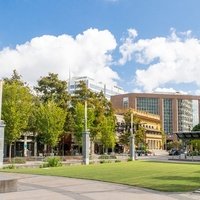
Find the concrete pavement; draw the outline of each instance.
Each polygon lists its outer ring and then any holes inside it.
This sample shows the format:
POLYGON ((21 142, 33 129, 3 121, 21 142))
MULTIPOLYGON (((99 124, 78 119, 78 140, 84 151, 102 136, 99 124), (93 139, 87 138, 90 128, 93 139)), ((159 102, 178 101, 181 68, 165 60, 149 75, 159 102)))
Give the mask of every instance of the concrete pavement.
POLYGON ((167 193, 144 189, 128 186, 117 184, 108 183, 96 181, 59 177, 32 175, 5 173, 0 172, 0 176, 5 176, 13 178, 18 178, 18 191, 9 193, 0 193, 0 200, 57 200, 134 200, 196 200, 200 200, 200 194, 196 193, 167 193))

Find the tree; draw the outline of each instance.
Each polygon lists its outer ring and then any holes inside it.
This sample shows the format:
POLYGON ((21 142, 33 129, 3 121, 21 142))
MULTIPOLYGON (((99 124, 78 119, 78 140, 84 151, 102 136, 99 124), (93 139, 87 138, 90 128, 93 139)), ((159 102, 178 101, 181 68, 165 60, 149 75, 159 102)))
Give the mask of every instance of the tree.
MULTIPOLYGON (((135 143, 137 146, 141 145, 145 147, 146 146, 145 139, 145 130, 144 128, 140 126, 140 119, 135 115, 133 115, 133 126, 135 133, 135 143)), ((131 115, 132 111, 130 110, 129 110, 124 114, 125 126, 125 131, 122 133, 121 134, 119 138, 120 143, 124 145, 128 145, 129 143, 130 132, 131 124, 131 115)))
POLYGON ((115 144, 116 139, 115 136, 115 122, 113 118, 104 116, 102 121, 101 124, 101 141, 107 153, 108 149, 109 148, 113 148, 115 144))
POLYGON ((27 83, 25 83, 21 80, 22 76, 19 74, 18 73, 16 70, 13 70, 13 75, 12 73, 11 78, 4 78, 4 82, 8 83, 9 84, 14 83, 12 82, 16 82, 21 85, 25 85, 27 83))
POLYGON ((192 130, 193 131, 200 131, 200 124, 198 124, 194 126, 192 130))
POLYGON ((36 125, 38 132, 42 137, 40 138, 43 138, 43 142, 51 147, 55 147, 57 145, 59 138, 59 136, 63 133, 64 129, 64 125, 66 116, 66 113, 62 108, 58 107, 56 103, 52 101, 49 101, 43 104, 41 103, 36 113, 36 125))
POLYGON ((27 127, 29 117, 31 112, 32 106, 32 96, 29 88, 22 83, 21 81, 12 79, 4 79, 5 82, 3 90, 3 95, 2 112, 3 120, 4 120, 6 124, 5 131, 5 139, 6 141, 9 145, 9 158, 11 161, 11 144, 20 138, 22 133, 27 127))
POLYGON ((105 97, 103 93, 104 92, 96 93, 92 92, 87 86, 85 82, 84 81, 80 81, 76 88, 75 94, 72 98, 71 104, 74 109, 75 107, 74 116, 76 126, 75 130, 75 136, 80 145, 80 143, 82 138, 82 134, 84 130, 84 126, 83 122, 84 116, 84 103, 87 99, 88 115, 88 127, 90 131, 91 147, 92 152, 90 153, 93 153, 93 146, 94 142, 101 142, 106 148, 109 147, 113 147, 113 141, 115 141, 115 136, 113 139, 114 130, 113 128, 115 124, 113 119, 114 119, 114 113, 111 104, 105 97), (108 141, 105 141, 107 137, 108 141))
MULTIPOLYGON (((94 107, 94 119, 93 126, 90 131, 91 140, 94 142, 101 142, 105 140, 101 137, 105 137, 103 135, 105 132, 105 128, 102 127, 105 127, 101 124, 106 121, 107 121, 108 126, 110 122, 113 127, 113 122, 115 125, 115 122, 113 121, 115 119, 114 113, 112 107, 110 103, 105 97, 102 91, 99 93, 93 94, 92 103, 94 107), (104 119, 107 118, 109 119, 104 119), (112 120, 110 119, 114 119, 112 120)), ((113 133, 111 132, 109 132, 105 134, 111 134, 111 139, 113 133)))
POLYGON ((38 81, 38 86, 34 88, 37 92, 42 102, 54 101, 58 106, 64 109, 66 109, 68 108, 69 96, 67 90, 67 83, 66 81, 62 81, 58 79, 58 74, 50 73, 47 75, 49 76, 43 77, 39 80, 38 81))

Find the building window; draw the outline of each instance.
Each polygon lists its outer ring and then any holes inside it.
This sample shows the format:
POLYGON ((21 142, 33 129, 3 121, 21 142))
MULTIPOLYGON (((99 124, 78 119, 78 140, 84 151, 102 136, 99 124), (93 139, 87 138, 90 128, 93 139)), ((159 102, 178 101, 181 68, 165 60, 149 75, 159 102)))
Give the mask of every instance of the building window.
POLYGON ((125 109, 129 108, 129 98, 128 97, 124 97, 123 100, 123 108, 125 109))

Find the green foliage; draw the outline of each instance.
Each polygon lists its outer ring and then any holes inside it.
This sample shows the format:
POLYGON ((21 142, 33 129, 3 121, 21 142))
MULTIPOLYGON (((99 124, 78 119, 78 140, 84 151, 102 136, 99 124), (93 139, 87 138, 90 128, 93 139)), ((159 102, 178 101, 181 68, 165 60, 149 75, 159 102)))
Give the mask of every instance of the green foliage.
MULTIPOLYGON (((140 119, 135 115, 133 115, 133 124, 135 127, 134 126, 135 139, 135 143, 137 146, 142 145, 142 146, 146 146, 145 139, 145 128, 144 128, 139 125, 140 123, 140 119)), ((119 137, 119 142, 123 145, 128 145, 130 140, 130 135, 131 117, 131 113, 132 113, 131 109, 126 112, 125 111, 124 117, 125 123, 127 127, 127 128, 119 137)))
POLYGON ((191 140, 191 144, 193 147, 193 149, 197 150, 195 151, 200 151, 200 140, 191 140))
POLYGON ((5 138, 8 144, 10 144, 15 141, 19 139, 24 129, 26 129, 28 124, 28 120, 31 112, 32 106, 32 96, 30 92, 30 89, 26 86, 25 86, 18 81, 14 81, 6 80, 3 89, 3 94, 2 113, 2 117, 6 124, 5 131, 5 138))
POLYGON ((81 144, 82 138, 82 134, 84 130, 84 108, 83 104, 82 104, 78 102, 75 107, 75 133, 74 133, 76 140, 78 144, 81 144))
POLYGON ((63 109, 57 106, 54 102, 51 101, 40 105, 36 113, 36 124, 39 134, 41 134, 43 139, 44 139, 44 143, 49 145, 52 147, 53 147, 58 143, 59 137, 63 132, 64 125, 65 121, 66 113, 63 109))
POLYGON ((113 118, 109 117, 103 117, 103 119, 101 123, 101 131, 102 135, 101 136, 101 141, 105 148, 109 148, 109 147, 113 148, 115 144, 116 139, 115 136, 115 122, 113 118))
POLYGON ((39 80, 38 81, 38 86, 34 88, 38 93, 42 102, 54 101, 58 106, 66 109, 68 105, 69 97, 67 90, 67 83, 66 81, 62 81, 58 79, 58 74, 50 73, 47 75, 49 76, 43 77, 39 80))
POLYGON ((5 166, 4 165, 3 169, 16 169, 16 166, 13 164, 5 166))
POLYGON ((200 131, 200 124, 198 124, 194 126, 192 130, 193 131, 200 131))
POLYGON ((110 160, 100 160, 100 164, 111 163, 113 162, 110 160))
POLYGON ((48 162, 44 164, 43 167, 57 167, 62 166, 61 159, 58 157, 47 157, 45 161, 48 162))

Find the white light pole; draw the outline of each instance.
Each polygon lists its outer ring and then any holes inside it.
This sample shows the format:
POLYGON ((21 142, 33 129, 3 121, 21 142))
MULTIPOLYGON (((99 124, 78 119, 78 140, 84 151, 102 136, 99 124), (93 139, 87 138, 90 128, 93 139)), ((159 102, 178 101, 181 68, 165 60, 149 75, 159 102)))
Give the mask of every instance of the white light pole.
POLYGON ((90 164, 89 163, 89 153, 90 143, 89 132, 87 128, 87 100, 85 100, 84 116, 84 125, 83 140, 83 163, 86 165, 90 164))
POLYGON ((4 142, 4 128, 5 126, 2 120, 1 121, 2 106, 2 98, 3 86, 3 82, 4 81, 0 80, 0 168, 2 168, 3 164, 3 158, 4 142))
POLYGON ((135 160, 135 137, 133 123, 133 113, 131 113, 131 128, 130 132, 131 130, 130 141, 130 158, 131 160, 135 160))

